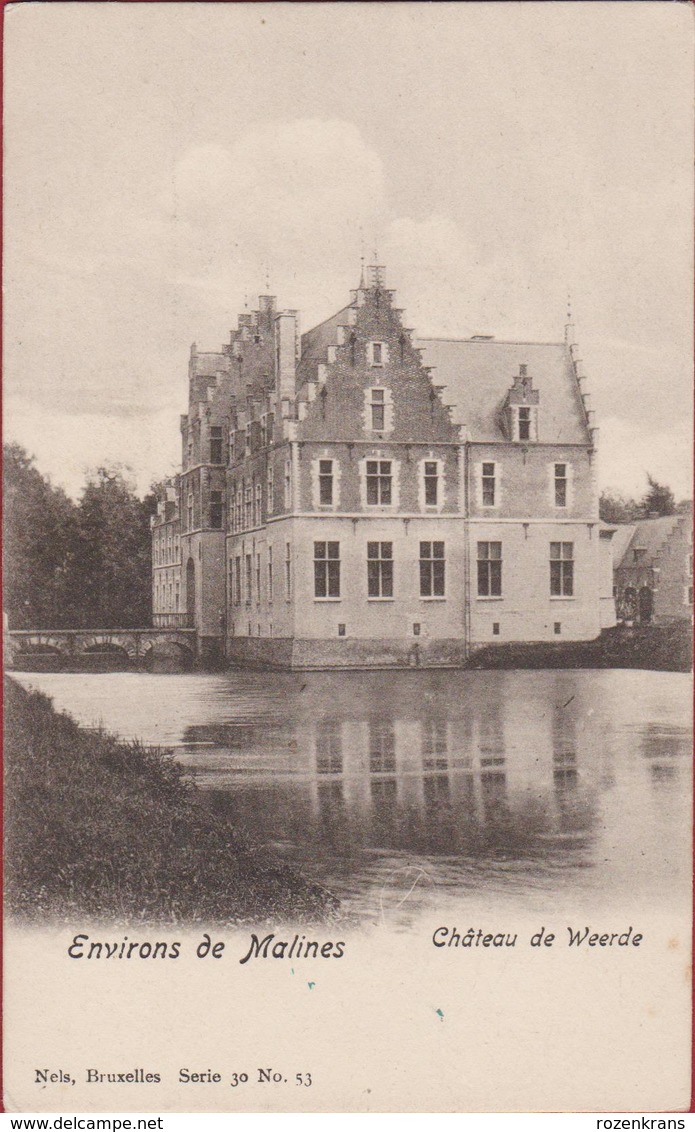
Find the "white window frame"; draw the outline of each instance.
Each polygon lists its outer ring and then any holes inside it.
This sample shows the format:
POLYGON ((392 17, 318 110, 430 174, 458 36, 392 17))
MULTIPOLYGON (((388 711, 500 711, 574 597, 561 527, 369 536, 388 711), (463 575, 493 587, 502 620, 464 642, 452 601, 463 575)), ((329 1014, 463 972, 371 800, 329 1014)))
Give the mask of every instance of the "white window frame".
POLYGON ((340 543, 339 539, 326 539, 322 540, 313 540, 312 546, 314 567, 313 572, 313 597, 315 602, 337 602, 341 600, 341 572, 340 543), (337 593, 330 593, 331 583, 331 575, 330 564, 337 564, 337 593), (323 569, 323 587, 326 591, 325 595, 317 593, 319 586, 319 574, 317 570, 317 565, 321 565, 323 569), (337 555, 330 552, 332 547, 337 547, 337 555), (323 554, 319 554, 319 547, 325 548, 323 554))
MULTIPOLYGON (((360 488, 362 508, 366 511, 389 513, 398 509, 399 503, 400 469, 400 462, 396 460, 390 455, 384 455, 380 452, 369 455, 360 460, 360 488), (376 463, 380 465, 387 462, 391 464, 391 503, 369 503, 367 488, 367 468, 369 464, 376 463)), ((382 472, 377 475, 382 479, 382 472)))
POLYGON ((267 467, 266 486, 267 499, 266 503, 267 511, 269 515, 273 513, 274 503, 274 469, 271 462, 267 467))
POLYGON ((320 453, 312 460, 311 469, 312 500, 314 509, 324 512, 336 511, 339 507, 341 470, 340 461, 325 451, 320 453), (329 504, 321 501, 321 482, 323 477, 321 471, 321 465, 329 461, 331 465, 332 499, 329 504))
POLYGON ((367 543, 367 601, 393 601, 395 585, 394 552, 393 540, 369 539, 367 543), (378 586, 378 593, 370 593, 370 563, 377 566, 375 574, 378 586), (390 593, 384 593, 384 589, 388 587, 388 581, 385 588, 384 575, 389 573, 383 569, 384 563, 390 563, 390 593), (377 547, 376 555, 369 550, 375 546, 377 547), (384 553, 384 547, 389 547, 390 553, 384 553))
POLYGON ((548 466, 549 498, 550 504, 553 510, 563 514, 570 511, 573 505, 574 497, 573 467, 570 460, 555 460, 548 466), (556 477, 556 470, 558 466, 565 466, 565 493, 566 501, 564 505, 557 503, 556 492, 556 485, 563 477, 556 477))
POLYGON ((419 460, 419 500, 420 510, 430 513, 439 513, 444 508, 445 486, 444 461, 430 454, 419 460), (426 475, 426 466, 434 464, 436 468, 437 501, 433 504, 427 502, 426 497, 427 480, 434 478, 426 475))
POLYGON ((576 598, 576 561, 574 553, 575 545, 573 541, 557 540, 551 540, 549 552, 550 572, 550 600, 572 600, 576 598), (560 573, 560 593, 553 593, 553 564, 557 562, 561 563, 560 573), (566 576, 569 572, 570 582, 569 592, 567 592, 567 583, 566 576), (560 547, 559 553, 552 550, 556 546, 560 547), (571 566, 570 571, 565 570, 567 565, 571 566))
POLYGON ((478 539, 476 549, 476 583, 477 599, 483 601, 499 601, 504 599, 503 544, 500 539, 478 539), (489 564, 495 562, 499 562, 499 593, 491 593, 492 587, 492 571, 489 564), (486 574, 487 578, 487 593, 481 593, 479 563, 488 563, 486 574), (491 546, 499 547, 499 557, 491 555, 490 550, 491 546), (488 548, 485 557, 480 553, 483 546, 488 548))
POLYGON ((522 444, 533 443, 537 442, 538 438, 538 410, 537 406, 529 405, 517 405, 513 407, 513 420, 514 440, 522 444), (521 419, 520 415, 522 410, 529 413, 529 438, 521 438, 521 419))
POLYGON ((390 388, 383 384, 378 383, 365 388, 363 417, 365 432, 373 435, 382 436, 393 431, 393 397, 390 388), (383 428, 375 428, 373 424, 373 416, 372 409, 374 405, 383 406, 383 412, 384 424, 383 428), (374 401, 373 397, 375 393, 383 395, 383 401, 374 401))
POLYGON ((378 340, 368 342, 367 355, 368 366, 375 368, 384 368, 388 363, 388 344, 384 341, 378 340), (377 352, 375 346, 378 351, 379 360, 376 360, 375 355, 377 352))
POLYGON ((419 576, 419 598, 424 601, 446 601, 446 545, 443 539, 420 539, 418 548, 419 556, 418 562, 419 576), (442 594, 435 593, 435 563, 442 563, 442 594), (423 593, 423 564, 428 565, 428 573, 430 593, 423 593), (443 551, 441 555, 435 554, 435 549, 438 545, 442 547, 443 551), (423 551, 423 547, 429 547, 429 553, 423 551))

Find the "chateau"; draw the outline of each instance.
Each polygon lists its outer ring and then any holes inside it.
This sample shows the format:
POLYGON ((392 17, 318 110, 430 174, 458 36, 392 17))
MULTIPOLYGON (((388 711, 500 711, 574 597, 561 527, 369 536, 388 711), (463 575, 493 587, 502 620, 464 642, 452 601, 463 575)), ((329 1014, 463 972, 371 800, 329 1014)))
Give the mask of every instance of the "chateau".
POLYGON ((405 326, 381 267, 372 266, 339 313, 302 335, 296 310, 277 310, 274 296, 260 295, 258 310, 241 314, 227 344, 218 354, 190 348, 188 413, 181 418, 182 470, 164 489, 153 525, 154 625, 195 627, 200 658, 283 668, 460 666, 478 648, 504 642, 592 639, 615 622, 609 528, 599 522, 595 467, 597 430, 570 325, 563 341, 548 343, 502 342, 483 335, 467 339, 419 339, 405 326))

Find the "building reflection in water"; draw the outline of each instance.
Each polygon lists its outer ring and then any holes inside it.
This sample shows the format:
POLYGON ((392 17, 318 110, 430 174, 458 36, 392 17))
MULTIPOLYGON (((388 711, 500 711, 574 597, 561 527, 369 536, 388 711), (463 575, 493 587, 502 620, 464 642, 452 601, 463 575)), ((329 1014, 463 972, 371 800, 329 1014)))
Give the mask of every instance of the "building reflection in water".
POLYGON ((651 723, 644 728, 641 736, 640 747, 641 754, 649 769, 651 783, 657 791, 679 786, 685 764, 684 760, 690 757, 691 751, 690 736, 681 728, 660 724, 651 723))
POLYGON ((409 695, 379 695, 379 687, 368 689, 352 678, 361 695, 350 699, 331 693, 331 680, 318 681, 316 694, 287 698, 287 723, 278 727, 276 716, 265 728, 261 721, 247 723, 243 741, 232 734, 225 754, 220 726, 215 729, 215 750, 203 751, 197 769, 217 767, 208 784, 232 790, 230 801, 246 827, 270 841, 290 843, 322 843, 347 856, 365 849, 454 856, 464 853, 525 857, 546 853, 549 841, 590 837, 595 813, 592 782, 581 783, 582 742, 587 741, 576 720, 583 706, 567 695, 561 680, 545 688, 542 700, 529 684, 529 696, 506 695, 503 672, 497 696, 458 696, 446 681, 431 681, 426 688, 411 683, 409 695))

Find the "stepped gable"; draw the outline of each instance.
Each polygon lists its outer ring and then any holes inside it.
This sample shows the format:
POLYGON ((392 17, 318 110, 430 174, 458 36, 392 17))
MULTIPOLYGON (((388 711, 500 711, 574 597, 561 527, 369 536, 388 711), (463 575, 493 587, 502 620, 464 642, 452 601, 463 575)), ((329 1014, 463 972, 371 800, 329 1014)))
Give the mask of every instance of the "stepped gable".
POLYGON ((191 348, 189 367, 189 396, 190 402, 208 401, 209 397, 208 390, 214 390, 218 383, 218 375, 228 376, 230 372, 230 360, 226 352, 213 352, 209 351, 199 352, 194 344, 191 348))
POLYGON ((335 345, 338 339, 338 327, 349 325, 355 309, 353 305, 346 307, 302 335, 301 340, 301 359, 298 369, 299 384, 317 380, 318 368, 319 364, 326 361, 329 346, 335 345))
POLYGON ((452 421, 467 427, 469 439, 474 442, 503 442, 508 440, 504 427, 504 409, 510 389, 522 366, 526 366, 534 389, 539 393, 538 442, 545 443, 591 445, 592 439, 573 354, 566 343, 529 343, 497 341, 493 339, 448 339, 422 338, 415 340, 415 346, 421 349, 424 364, 432 368, 435 382, 443 387, 443 401, 452 408, 452 421))
POLYGON ((438 389, 412 340, 412 331, 403 325, 402 313, 393 303, 395 292, 383 286, 383 268, 375 266, 367 269, 367 278, 352 294, 352 303, 302 336, 302 354, 297 371, 298 439, 351 442, 356 440, 434 443, 460 441, 460 431, 453 423, 438 389), (366 398, 371 387, 383 387, 394 410, 382 435, 366 428, 366 398), (373 352, 375 343, 379 348, 379 363, 375 362, 373 352))
POLYGON ((678 525, 683 516, 678 514, 673 515, 641 520, 634 524, 634 535, 624 550, 618 567, 629 567, 635 565, 634 552, 639 550, 643 552, 639 565, 651 565, 659 556, 670 536, 678 525))

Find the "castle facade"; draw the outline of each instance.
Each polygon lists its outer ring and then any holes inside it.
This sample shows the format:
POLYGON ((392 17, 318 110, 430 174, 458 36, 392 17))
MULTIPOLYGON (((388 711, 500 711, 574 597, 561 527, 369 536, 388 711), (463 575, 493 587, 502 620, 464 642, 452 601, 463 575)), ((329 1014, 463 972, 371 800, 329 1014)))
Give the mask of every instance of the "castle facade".
POLYGON ((165 489, 153 524, 154 624, 195 627, 200 658, 282 668, 435 667, 464 665, 475 649, 497 643, 592 639, 615 621, 609 530, 599 524, 595 466, 597 431, 570 327, 557 343, 502 342, 481 335, 468 340, 419 339, 407 328, 379 267, 371 267, 340 312, 302 335, 297 310, 277 310, 273 296, 260 296, 258 310, 241 314, 228 344, 217 354, 190 349, 188 413, 181 418, 182 471, 165 489))

